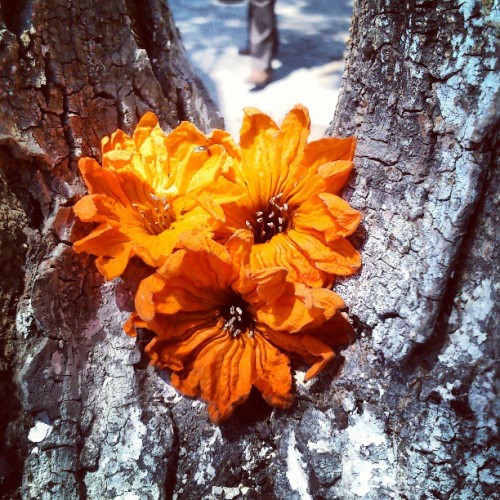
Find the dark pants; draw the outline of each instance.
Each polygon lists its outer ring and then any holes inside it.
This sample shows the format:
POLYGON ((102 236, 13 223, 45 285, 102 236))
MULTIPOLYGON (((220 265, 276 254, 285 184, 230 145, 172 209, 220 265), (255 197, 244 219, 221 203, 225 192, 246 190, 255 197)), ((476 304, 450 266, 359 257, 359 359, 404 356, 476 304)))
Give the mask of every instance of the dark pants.
POLYGON ((274 9, 276 0, 250 0, 248 8, 248 27, 250 52, 252 57, 252 69, 264 71, 270 70, 272 61, 276 53, 278 44, 278 38, 277 21, 274 9))

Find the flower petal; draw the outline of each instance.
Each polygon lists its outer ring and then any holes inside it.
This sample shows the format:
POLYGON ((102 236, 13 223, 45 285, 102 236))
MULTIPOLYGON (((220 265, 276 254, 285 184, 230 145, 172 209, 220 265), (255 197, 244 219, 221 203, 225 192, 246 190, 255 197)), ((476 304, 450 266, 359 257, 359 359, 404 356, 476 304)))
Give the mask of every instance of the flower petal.
POLYGON ((153 321, 155 314, 155 308, 154 295, 162 290, 165 285, 165 280, 157 273, 155 273, 140 282, 135 298, 135 305, 138 316, 142 321, 149 322, 153 321))
POLYGON ((353 329, 343 314, 338 312, 330 320, 319 327, 306 333, 293 334, 293 335, 264 328, 261 331, 265 338, 269 340, 272 344, 288 352, 297 354, 308 362, 313 364, 307 372, 305 378, 306 381, 317 375, 336 355, 330 346, 347 344, 353 341, 354 337, 353 329))
POLYGON ((281 166, 280 150, 276 146, 276 140, 278 136, 279 128, 271 118, 257 109, 249 107, 244 109, 244 116, 240 134, 240 143, 243 160, 241 174, 252 202, 256 206, 267 205, 269 199, 273 196, 277 181, 276 174, 281 166))
MULTIPOLYGON (((224 301, 230 291, 229 287, 234 273, 233 268, 212 255, 180 250, 170 256, 156 274, 142 282, 140 289, 145 282, 149 287, 153 286, 155 291, 153 299, 155 310, 162 314, 174 314, 181 310, 186 311, 209 311, 224 301), (155 286, 159 279, 163 285, 160 289, 155 286)), ((136 308, 143 319, 147 319, 141 312, 136 302, 136 308)))
POLYGON ((94 255, 100 255, 111 256, 116 253, 121 252, 129 242, 129 239, 117 230, 117 226, 108 222, 104 222, 97 227, 87 236, 73 243, 73 249, 78 253, 85 252, 94 255))
POLYGON ((191 230, 193 231, 183 233, 179 238, 179 242, 182 247, 192 252, 195 252, 200 254, 203 259, 205 254, 205 256, 212 256, 224 263, 230 266, 231 264, 231 256, 224 246, 214 241, 209 233, 203 231, 191 230))
MULTIPOLYGON (((165 335, 157 335, 146 347, 146 351, 154 361, 157 366, 166 367, 178 372, 185 370, 192 370, 193 364, 196 360, 200 351, 211 346, 220 340, 221 334, 219 326, 215 323, 200 322, 191 328, 186 328, 186 323, 179 322, 174 321, 176 326, 180 326, 183 333, 175 338, 171 338, 165 335)), ((187 395, 197 395, 197 391, 190 390, 187 395)), ((190 384, 192 387, 197 384, 190 384)))
POLYGON ((269 304, 273 303, 281 297, 287 288, 286 281, 288 270, 281 268, 267 268, 249 272, 248 275, 249 279, 257 285, 254 289, 255 293, 242 296, 250 304, 264 302, 269 304))
POLYGON ((344 306, 342 299, 336 294, 330 290, 319 288, 310 288, 300 284, 287 283, 288 291, 282 294, 280 298, 271 304, 261 304, 255 311, 255 316, 258 321, 262 322, 274 330, 294 333, 309 327, 309 328, 325 322, 338 312, 338 310, 344 306))
POLYGON ((132 337, 137 337, 137 332, 136 328, 147 328, 147 323, 142 320, 136 312, 133 312, 126 321, 123 326, 123 330, 124 330, 126 334, 132 337))
POLYGON ((265 337, 273 344, 286 351, 297 354, 308 362, 314 363, 305 375, 307 381, 321 371, 335 356, 334 350, 319 339, 312 336, 303 334, 291 335, 280 332, 268 331, 265 337))
MULTIPOLYGON (((212 421, 218 423, 228 418, 233 412, 235 407, 245 401, 249 396, 254 376, 253 354, 254 346, 253 339, 239 337, 235 340, 226 333, 219 333, 200 349, 195 350, 191 349, 191 353, 195 352, 185 372, 172 374, 171 380, 173 385, 185 393, 198 394, 209 403, 208 411, 212 421)), ((203 331, 196 334, 203 335, 203 331)))
POLYGON ((209 151, 207 137, 191 123, 187 122, 183 122, 169 134, 166 139, 168 154, 169 170, 175 182, 175 186, 172 186, 177 193, 185 193, 191 190, 198 190, 203 185, 208 185, 211 181, 215 180, 217 174, 220 170, 220 156, 224 150, 217 145, 209 151))
POLYGON ((356 272, 361 265, 361 260, 360 255, 348 241, 341 237, 325 243, 315 236, 299 232, 294 230, 289 230, 287 235, 295 244, 309 259, 315 263, 315 267, 330 274, 341 276, 347 276, 356 272))
POLYGON ((239 162, 241 162, 242 158, 242 154, 240 146, 236 143, 232 137, 228 132, 218 129, 214 129, 208 137, 209 144, 218 144, 222 145, 230 157, 239 162))
POLYGON ((252 233, 248 230, 236 230, 226 243, 225 247, 230 255, 232 261, 238 268, 248 265, 250 254, 254 241, 252 233))
POLYGON ((86 186, 91 194, 97 193, 107 195, 125 205, 129 202, 114 172, 104 169, 92 158, 80 158, 78 166, 84 178, 86 186))
POLYGON ((255 366, 256 378, 253 383, 257 389, 261 391, 264 398, 269 404, 282 408, 287 408, 291 405, 293 398, 291 393, 292 383, 290 364, 289 358, 278 350, 259 333, 255 335, 255 366))
POLYGON ((85 222, 105 222, 109 220, 113 220, 117 221, 119 218, 116 213, 115 204, 116 204, 114 200, 108 196, 103 194, 84 195, 74 206, 73 209, 78 218, 85 222))
POLYGON ((258 269, 272 267, 277 267, 289 269, 289 279, 295 281, 300 281, 314 287, 321 287, 326 283, 327 279, 326 274, 316 268, 314 264, 292 241, 288 236, 287 234, 278 234, 274 236, 267 242, 253 246, 250 259, 250 265, 253 270, 258 269))
POLYGON ((298 230, 304 232, 308 232, 308 230, 324 233, 326 241, 330 241, 341 236, 343 237, 351 235, 357 228, 361 220, 361 214, 338 196, 327 193, 321 193, 302 204, 293 214, 293 227, 298 230))
POLYGON ((282 193, 286 196, 293 189, 293 185, 303 176, 306 170, 302 164, 303 151, 310 133, 310 119, 308 109, 301 105, 296 105, 286 116, 281 125, 279 134, 275 142, 275 148, 281 147, 280 155, 282 161, 276 165, 277 171, 272 173, 276 181, 273 181, 273 196, 282 193))
POLYGON ((335 194, 340 191, 347 181, 354 166, 353 161, 346 161, 341 160, 327 163, 318 167, 316 166, 309 167, 308 171, 295 184, 293 188, 288 194, 289 204, 294 207, 298 207, 314 196, 324 192, 335 194))
POLYGON ((346 138, 323 138, 319 140, 308 143, 304 149, 303 164, 312 167, 318 167, 326 163, 341 160, 347 160, 351 161, 353 158, 356 145, 356 141, 355 137, 350 137, 346 138))
POLYGON ((130 259, 134 256, 131 244, 127 244, 121 251, 117 252, 112 256, 99 256, 96 260, 96 266, 99 272, 109 281, 121 275, 125 270, 130 259))
MULTIPOLYGON (((159 125, 158 117, 152 112, 148 111, 141 117, 134 131, 133 138, 135 145, 139 148, 148 140, 153 132, 159 125)), ((113 149, 118 149, 115 142, 113 149)), ((128 146, 127 149, 132 149, 132 146, 128 146)))

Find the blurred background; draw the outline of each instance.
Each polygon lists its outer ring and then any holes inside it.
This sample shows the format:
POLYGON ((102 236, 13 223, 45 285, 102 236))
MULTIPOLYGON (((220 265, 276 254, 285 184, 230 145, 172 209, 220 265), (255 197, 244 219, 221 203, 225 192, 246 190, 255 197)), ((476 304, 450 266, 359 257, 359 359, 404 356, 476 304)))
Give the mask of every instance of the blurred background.
POLYGON ((344 66, 345 45, 349 32, 352 0, 277 0, 275 11, 277 15, 280 42, 277 57, 273 64, 274 71, 273 80, 263 89, 255 90, 245 80, 250 73, 250 57, 238 55, 238 48, 247 45, 247 2, 224 6, 216 0, 168 0, 189 58, 219 107, 226 124, 226 129, 238 139, 243 107, 254 106, 269 114, 279 124, 287 112, 296 103, 304 104, 309 108, 312 124, 312 139, 321 137, 333 116, 341 83, 344 66))

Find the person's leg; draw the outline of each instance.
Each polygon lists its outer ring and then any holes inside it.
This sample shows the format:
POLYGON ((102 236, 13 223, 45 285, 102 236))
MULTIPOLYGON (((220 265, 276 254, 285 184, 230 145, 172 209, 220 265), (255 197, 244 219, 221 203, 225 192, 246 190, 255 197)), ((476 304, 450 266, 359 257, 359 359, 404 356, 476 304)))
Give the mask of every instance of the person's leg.
POLYGON ((277 22, 274 10, 276 0, 250 0, 249 9, 249 19, 250 17, 249 30, 250 48, 252 59, 252 69, 254 73, 264 72, 271 73, 271 64, 277 49, 278 39, 277 22))
POLYGON ((248 2, 247 9, 247 20, 246 18, 247 24, 246 29, 247 37, 245 45, 241 46, 238 50, 239 55, 251 55, 250 42, 251 18, 251 2, 248 2))

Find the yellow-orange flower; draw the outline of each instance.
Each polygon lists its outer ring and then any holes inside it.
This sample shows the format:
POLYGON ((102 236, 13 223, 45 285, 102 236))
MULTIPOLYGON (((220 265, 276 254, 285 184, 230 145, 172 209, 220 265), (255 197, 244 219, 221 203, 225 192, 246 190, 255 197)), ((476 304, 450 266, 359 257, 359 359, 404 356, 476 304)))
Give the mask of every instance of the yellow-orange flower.
POLYGON ((209 403, 208 409, 211 420, 218 423, 230 416, 236 406, 247 399, 252 387, 256 387, 269 404, 282 408, 288 407, 292 400, 292 380, 288 353, 295 353, 313 365, 306 374, 306 379, 313 377, 335 356, 331 346, 350 341, 351 327, 339 312, 344 305, 342 299, 331 290, 292 283, 287 280, 288 270, 277 267, 250 271, 248 267, 253 240, 252 232, 239 229, 223 246, 201 232, 181 236, 183 248, 169 256, 162 267, 154 274, 142 281, 136 296, 136 310, 125 326, 127 333, 134 335, 136 327, 145 327, 157 334, 146 348, 153 364, 172 370, 171 382, 179 390, 189 396, 200 396, 209 403))
POLYGON ((297 104, 288 114, 279 128, 270 117, 254 108, 246 108, 240 136, 240 145, 236 144, 226 132, 216 131, 213 139, 223 145, 233 160, 237 181, 246 191, 245 197, 225 207, 226 223, 216 233, 217 240, 224 242, 236 229, 247 228, 253 232, 256 244, 252 249, 251 264, 254 269, 278 266, 288 268, 291 278, 315 287, 329 286, 336 276, 352 275, 361 265, 360 255, 345 238, 355 232, 362 215, 337 195, 346 182, 353 167, 355 139, 324 138, 306 144, 310 129, 310 121, 307 109, 297 104))
POLYGON ((98 223, 90 234, 74 243, 74 249, 78 252, 85 252, 98 256, 96 264, 100 272, 109 280, 122 274, 130 258, 137 255, 148 265, 156 267, 172 252, 176 245, 179 235, 194 228, 203 228, 209 231, 224 221, 224 213, 214 198, 221 202, 227 202, 238 198, 238 187, 228 179, 233 175, 223 146, 213 143, 192 124, 184 122, 167 135, 160 129, 157 117, 149 111, 140 120, 132 137, 119 130, 102 140, 102 166, 91 158, 82 158, 78 164, 90 193, 78 201, 74 208, 76 214, 83 222, 98 223))

